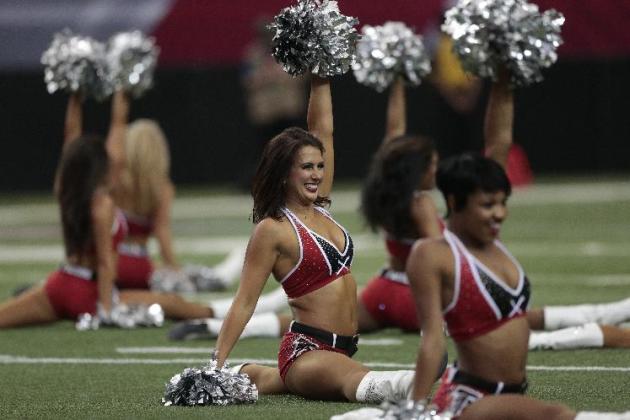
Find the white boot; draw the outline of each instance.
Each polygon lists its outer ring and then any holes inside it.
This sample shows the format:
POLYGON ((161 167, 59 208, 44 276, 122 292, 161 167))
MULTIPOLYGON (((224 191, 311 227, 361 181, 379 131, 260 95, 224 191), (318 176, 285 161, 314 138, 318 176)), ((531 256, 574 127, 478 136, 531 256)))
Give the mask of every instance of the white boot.
MULTIPOLYGON (((288 303, 287 296, 282 287, 278 287, 278 288, 268 293, 261 295, 254 310, 254 314, 258 314, 275 312, 279 312, 288 308, 288 303)), ((214 318, 222 319, 226 317, 234 298, 226 298, 212 301, 209 303, 209 307, 213 310, 214 318)))
POLYGON ((544 308, 544 315, 545 329, 552 330, 573 326, 581 325, 592 322, 605 325, 615 325, 630 319, 630 298, 619 301, 610 303, 561 306, 550 306, 544 308))
POLYGON ((546 349, 551 349, 558 350, 582 348, 603 347, 604 342, 603 333, 598 324, 590 323, 581 326, 566 328, 554 331, 544 332, 531 332, 529 339, 529 350, 546 349))
POLYGON ((630 420, 630 411, 622 413, 598 412, 578 412, 574 420, 630 420))
MULTIPOLYGON (((244 328, 240 338, 259 337, 280 337, 280 322, 277 315, 274 313, 267 313, 252 316, 244 328)), ((222 319, 209 318, 205 320, 210 338, 217 338, 220 332, 223 324, 222 319)))
POLYGON ((227 287, 234 283, 234 282, 240 275, 243 265, 246 251, 246 247, 242 246, 233 249, 225 258, 225 259, 218 264, 212 267, 212 269, 223 285, 227 287))
POLYGON ((386 400, 397 401, 410 398, 412 392, 415 372, 410 370, 401 370, 397 371, 371 371, 366 374, 358 385, 356 393, 356 399, 358 402, 378 404, 386 400))

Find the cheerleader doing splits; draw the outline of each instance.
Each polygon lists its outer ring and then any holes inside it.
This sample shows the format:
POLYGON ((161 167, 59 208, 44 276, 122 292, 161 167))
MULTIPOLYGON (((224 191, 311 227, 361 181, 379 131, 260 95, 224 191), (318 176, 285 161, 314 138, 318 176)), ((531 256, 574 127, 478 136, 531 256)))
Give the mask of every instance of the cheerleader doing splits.
POLYGON ((375 372, 350 358, 357 351, 356 284, 350 270, 353 256, 353 243, 347 231, 338 224, 323 206, 327 204, 332 185, 334 155, 332 102, 328 81, 312 76, 307 120, 309 132, 295 128, 287 129, 269 142, 265 148, 253 185, 254 210, 252 219, 256 225, 248 246, 239 289, 225 320, 217 341, 216 355, 219 366, 223 365, 253 313, 257 301, 270 273, 280 282, 288 297, 294 319, 280 345, 277 368, 246 365, 241 370, 250 376, 262 394, 288 392, 315 399, 380 402, 386 399, 407 398, 413 376, 412 371, 375 372))

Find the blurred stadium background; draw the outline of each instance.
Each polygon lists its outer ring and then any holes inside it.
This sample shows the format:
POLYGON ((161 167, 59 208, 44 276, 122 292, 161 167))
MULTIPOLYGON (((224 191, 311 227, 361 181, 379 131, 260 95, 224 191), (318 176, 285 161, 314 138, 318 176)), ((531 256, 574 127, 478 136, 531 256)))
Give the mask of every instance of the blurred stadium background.
MULTIPOLYGON (((172 173, 177 185, 232 183, 243 169, 239 163, 253 141, 254 132, 246 117, 243 89, 241 83, 243 51, 254 36, 256 20, 262 15, 271 16, 292 3, 287 0, 54 0, 3 0, 0 4, 0 137, 5 150, 0 156, 0 191, 14 193, 29 190, 49 191, 60 148, 66 95, 46 93, 40 57, 51 41, 53 33, 67 27, 76 32, 104 40, 117 31, 139 29, 155 37, 161 51, 154 89, 132 105, 132 117, 151 117, 160 121, 170 141, 173 158, 172 173)), ((566 16, 559 62, 545 73, 545 82, 517 91, 515 139, 525 148, 535 174, 583 174, 629 172, 630 121, 628 117, 630 86, 630 2, 617 0, 534 0, 543 10, 554 7, 566 16)), ((356 83, 350 74, 335 80, 334 87, 338 169, 337 174, 341 179, 358 180, 364 175, 369 157, 381 140, 386 97, 356 83)), ((342 12, 359 18, 361 24, 380 24, 388 20, 401 20, 425 35, 425 42, 430 45, 436 35, 447 0, 376 0, 350 1, 340 0, 342 12)), ((428 134, 445 143, 460 135, 449 122, 452 112, 431 83, 425 83, 419 88, 409 90, 409 131, 428 134)), ((85 131, 105 133, 108 121, 108 105, 89 101, 86 106, 85 131)), ((482 94, 474 112, 469 144, 480 144, 484 99, 482 94)))

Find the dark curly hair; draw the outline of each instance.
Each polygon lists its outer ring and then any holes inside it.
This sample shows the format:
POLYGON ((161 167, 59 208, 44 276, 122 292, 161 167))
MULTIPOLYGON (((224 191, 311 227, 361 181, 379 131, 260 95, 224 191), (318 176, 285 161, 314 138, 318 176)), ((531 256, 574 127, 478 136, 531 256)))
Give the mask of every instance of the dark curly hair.
POLYGON ((417 136, 400 136, 382 145, 373 158, 367 178, 363 186, 361 196, 361 210, 369 226, 375 231, 381 227, 395 237, 401 237, 417 235, 416 228, 410 216, 410 208, 414 193, 418 188, 431 163, 435 150, 434 142, 428 138, 417 136))
POLYGON ((97 188, 105 182, 109 167, 109 160, 103 138, 91 136, 82 136, 66 146, 64 150, 59 164, 58 173, 57 197, 59 201, 64 242, 66 256, 87 254, 93 241, 93 233, 91 217, 91 203, 93 195, 97 188))
MULTIPOLYGON (((296 156, 302 147, 309 146, 317 148, 323 154, 325 150, 322 142, 310 133, 300 128, 292 127, 286 129, 267 143, 265 147, 252 184, 252 195, 254 202, 252 217, 253 223, 257 223, 265 218, 269 217, 280 220, 283 215, 281 209, 285 206, 286 194, 286 183, 296 156)), ((318 197, 314 205, 322 206, 330 204, 328 197, 318 197)))

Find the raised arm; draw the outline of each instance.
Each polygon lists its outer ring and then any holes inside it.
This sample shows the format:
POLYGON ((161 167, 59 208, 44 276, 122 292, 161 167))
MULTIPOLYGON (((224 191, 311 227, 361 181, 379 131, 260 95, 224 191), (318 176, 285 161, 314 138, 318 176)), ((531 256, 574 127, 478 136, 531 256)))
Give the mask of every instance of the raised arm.
POLYGON ((179 269, 173 248, 171 221, 171 211, 175 193, 175 188, 171 182, 167 181, 162 189, 159 204, 156 212, 154 233, 159 245, 161 258, 164 265, 174 269, 179 269))
POLYGON ((115 92, 112 98, 111 109, 111 118, 109 130, 106 142, 106 146, 110 160, 112 177, 115 183, 120 179, 120 175, 125 165, 125 148, 124 143, 126 134, 130 105, 128 96, 124 91, 120 90, 115 92))
POLYGON ((419 238, 437 238, 442 236, 442 229, 439 223, 438 209, 429 193, 424 191, 415 194, 411 208, 411 216, 414 222, 419 238))
POLYGON ((403 79, 399 76, 395 81, 392 86, 389 94, 386 115, 386 128, 383 143, 386 143, 399 136, 405 134, 407 121, 406 116, 406 103, 405 88, 403 79))
POLYGON ((66 111, 64 129, 64 146, 80 137, 82 133, 82 104, 83 100, 81 94, 75 92, 70 95, 67 106, 66 111))
POLYGON ((440 370, 440 363, 446 347, 442 326, 443 322, 441 306, 441 268, 444 258, 444 248, 448 246, 443 244, 441 240, 435 239, 417 243, 412 251, 407 266, 407 273, 416 304, 417 314, 421 326, 422 336, 420 348, 417 356, 414 389, 412 399, 417 400, 428 399, 433 384, 440 370))
POLYGON ((486 156, 494 160, 504 167, 506 166, 508 154, 513 141, 513 123, 514 105, 513 92, 509 85, 509 75, 506 71, 502 71, 497 82, 493 83, 490 94, 487 106, 484 125, 485 150, 486 156))
POLYGON ((318 138, 323 144, 325 149, 324 158, 324 178, 319 187, 319 196, 329 196, 332 188, 334 172, 333 122, 332 100, 329 80, 313 75, 311 77, 311 86, 307 117, 307 123, 309 132, 318 138))
POLYGON ((223 365, 252 315, 267 280, 279 255, 278 246, 278 239, 279 234, 276 221, 268 218, 257 224, 248 244, 240 284, 217 339, 215 355, 219 366, 223 365))
POLYGON ((94 240, 96 251, 98 296, 98 301, 106 312, 109 313, 112 306, 112 292, 115 275, 115 261, 116 255, 113 250, 111 231, 115 212, 113 200, 108 194, 97 192, 92 200, 91 211, 94 240))

